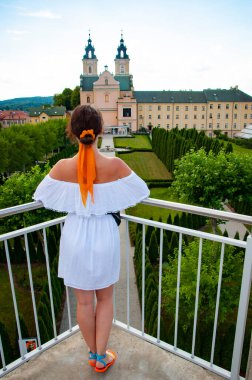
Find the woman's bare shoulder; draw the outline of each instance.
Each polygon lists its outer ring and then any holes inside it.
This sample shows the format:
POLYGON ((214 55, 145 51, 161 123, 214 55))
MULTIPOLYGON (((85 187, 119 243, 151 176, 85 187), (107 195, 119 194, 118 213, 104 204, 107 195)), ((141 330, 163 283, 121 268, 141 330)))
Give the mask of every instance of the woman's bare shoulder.
POLYGON ((51 177, 58 180, 65 180, 67 176, 67 173, 70 167, 73 162, 73 159, 71 158, 67 158, 69 159, 62 159, 57 162, 50 171, 49 173, 50 177, 51 177))
POLYGON ((132 171, 130 167, 121 159, 117 157, 113 157, 113 163, 115 168, 116 168, 119 178, 122 178, 128 176, 132 171))

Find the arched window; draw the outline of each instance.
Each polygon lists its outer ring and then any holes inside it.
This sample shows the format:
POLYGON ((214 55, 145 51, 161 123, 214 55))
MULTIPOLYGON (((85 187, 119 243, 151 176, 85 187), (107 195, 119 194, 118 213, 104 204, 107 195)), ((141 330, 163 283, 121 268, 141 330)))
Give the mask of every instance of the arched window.
POLYGON ((90 50, 88 53, 88 58, 92 58, 92 52, 90 50))
POLYGON ((124 58, 124 53, 121 49, 120 56, 122 58, 124 58))
POLYGON ((88 95, 87 99, 87 103, 90 103, 90 97, 88 95))
POLYGON ((108 85, 108 79, 105 79, 105 85, 108 85))
POLYGON ((109 95, 107 94, 105 94, 105 102, 109 102, 109 95))
POLYGON ((92 74, 92 67, 90 65, 88 69, 90 74, 91 72, 92 74))

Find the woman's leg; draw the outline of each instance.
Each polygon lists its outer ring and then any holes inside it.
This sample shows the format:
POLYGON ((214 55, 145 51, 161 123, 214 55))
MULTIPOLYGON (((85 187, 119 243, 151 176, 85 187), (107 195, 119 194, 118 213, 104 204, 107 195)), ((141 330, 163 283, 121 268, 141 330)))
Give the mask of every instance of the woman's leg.
POLYGON ((77 299, 77 321, 83 336, 88 346, 90 351, 94 353, 96 352, 96 331, 95 333, 96 327, 95 317, 94 304, 94 291, 89 291, 77 289, 74 289, 75 294, 77 299))
MULTIPOLYGON (((98 290, 96 290, 97 303, 96 308, 96 346, 98 355, 103 355, 106 353, 107 345, 112 325, 113 315, 113 285, 110 287, 98 290)), ((98 362, 95 365, 99 368, 105 367, 102 363, 98 362)), ((103 361, 108 362, 112 360, 110 356, 107 356, 103 361)))

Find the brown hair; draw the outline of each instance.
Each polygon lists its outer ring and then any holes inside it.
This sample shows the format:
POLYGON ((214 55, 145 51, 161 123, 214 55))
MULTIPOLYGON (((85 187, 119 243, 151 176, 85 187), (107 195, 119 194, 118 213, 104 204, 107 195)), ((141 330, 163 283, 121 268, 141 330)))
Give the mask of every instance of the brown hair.
POLYGON ((80 105, 75 108, 71 116, 70 122, 67 127, 67 134, 69 138, 77 137, 78 140, 85 145, 90 145, 94 142, 93 138, 91 134, 87 134, 82 138, 80 138, 81 133, 86 130, 93 130, 96 139, 98 135, 102 132, 103 125, 103 121, 102 116, 100 112, 94 108, 88 105, 80 105))

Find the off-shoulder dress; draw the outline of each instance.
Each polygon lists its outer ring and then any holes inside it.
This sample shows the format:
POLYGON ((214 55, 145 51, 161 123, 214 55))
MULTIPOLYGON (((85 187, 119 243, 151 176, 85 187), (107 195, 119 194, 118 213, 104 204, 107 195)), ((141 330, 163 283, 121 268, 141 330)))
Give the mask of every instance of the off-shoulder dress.
POLYGON ((136 204, 149 196, 149 189, 143 180, 133 171, 127 176, 111 182, 94 184, 94 204, 91 200, 90 194, 88 194, 86 206, 83 205, 78 183, 68 182, 54 179, 48 174, 38 186, 33 196, 34 200, 42 202, 45 208, 67 213, 61 236, 59 261, 58 270, 58 276, 64 279, 65 286, 86 290, 93 290, 105 288, 115 283, 119 280, 120 267, 120 239, 118 227, 113 217, 107 213, 120 211, 136 204))

